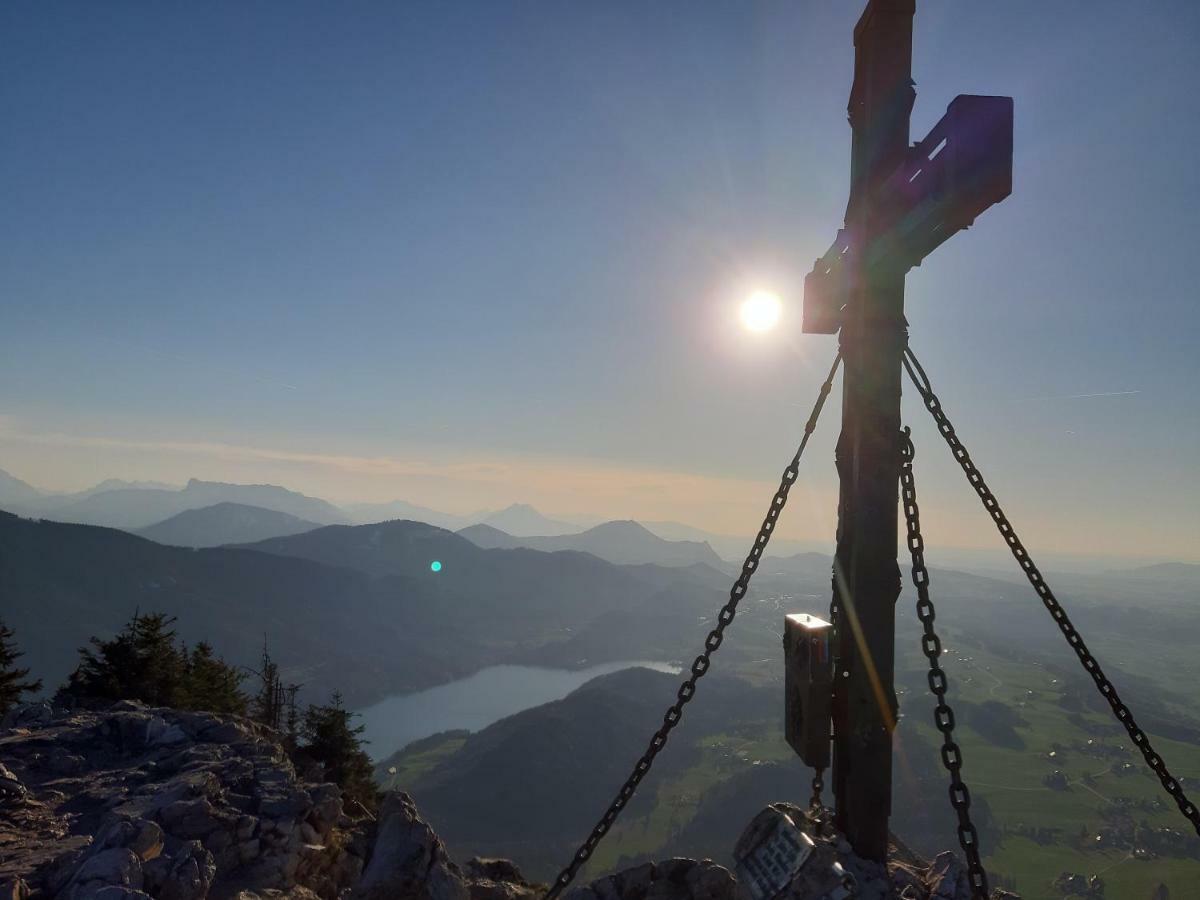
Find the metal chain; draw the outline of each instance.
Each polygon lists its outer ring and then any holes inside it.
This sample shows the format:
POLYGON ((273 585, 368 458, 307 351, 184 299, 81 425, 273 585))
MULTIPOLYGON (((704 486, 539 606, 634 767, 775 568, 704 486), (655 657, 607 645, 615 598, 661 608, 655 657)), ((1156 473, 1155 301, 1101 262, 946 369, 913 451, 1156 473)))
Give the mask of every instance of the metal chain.
POLYGON ((824 767, 817 767, 814 772, 814 776, 811 783, 812 793, 810 801, 810 810, 818 814, 823 810, 823 800, 822 796, 824 787, 824 767))
POLYGON ((942 435, 1029 581, 1113 712, 1169 795, 1174 799, 1183 815, 1200 835, 1200 810, 1188 799, 1179 783, 1170 773, 1161 757, 1155 752, 1148 737, 1136 723, 1130 710, 1121 700, 1115 688, 1105 675, 1032 559, 962 444, 941 406, 925 371, 911 350, 906 348, 904 359, 905 368, 934 419, 942 435))
POLYGON ((733 622, 738 605, 747 592, 749 582, 769 541, 777 520, 785 505, 790 489, 798 476, 798 465, 832 387, 832 383, 841 360, 839 351, 821 388, 815 405, 805 426, 803 437, 795 454, 785 469, 757 536, 730 591, 729 599, 719 612, 716 625, 704 640, 704 650, 692 663, 689 676, 679 687, 676 700, 664 713, 663 724, 653 735, 647 748, 607 809, 574 855, 569 865, 559 873, 545 896, 547 900, 554 900, 571 882, 634 795, 638 786, 649 771, 655 758, 664 747, 671 732, 681 720, 683 707, 693 698, 698 680, 708 671, 712 654, 721 646, 725 629, 733 622))
POLYGON ((917 591, 917 614, 923 628, 922 649, 929 663, 928 684, 937 702, 934 713, 935 725, 942 735, 942 761, 950 776, 949 798, 958 818, 957 837, 968 862, 968 878, 974 899, 987 900, 988 886, 986 873, 981 862, 978 833, 970 818, 970 794, 961 776, 962 760, 961 749, 952 737, 956 718, 946 699, 948 680, 939 662, 942 651, 941 642, 934 628, 935 610, 929 595, 929 573, 924 561, 924 543, 920 528, 919 509, 912 465, 915 455, 909 428, 904 428, 901 440, 902 463, 900 471, 901 494, 907 527, 907 541, 912 559, 912 579, 917 591))

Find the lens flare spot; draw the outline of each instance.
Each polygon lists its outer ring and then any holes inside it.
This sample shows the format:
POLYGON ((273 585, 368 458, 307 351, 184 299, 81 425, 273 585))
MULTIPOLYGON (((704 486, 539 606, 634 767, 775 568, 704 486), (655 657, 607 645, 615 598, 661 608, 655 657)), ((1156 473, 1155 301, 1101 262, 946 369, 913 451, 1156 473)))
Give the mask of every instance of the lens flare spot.
POLYGON ((751 332, 764 333, 774 328, 778 323, 782 314, 782 304, 778 296, 772 293, 761 291, 753 294, 743 301, 740 307, 740 318, 744 327, 751 332))

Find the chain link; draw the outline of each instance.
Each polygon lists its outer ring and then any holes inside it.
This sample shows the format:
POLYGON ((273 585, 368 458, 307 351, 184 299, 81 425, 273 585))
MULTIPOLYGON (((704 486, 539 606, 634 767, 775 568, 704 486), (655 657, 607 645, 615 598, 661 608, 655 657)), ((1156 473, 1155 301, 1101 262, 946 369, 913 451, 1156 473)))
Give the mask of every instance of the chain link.
POLYGON ((803 437, 795 454, 785 470, 756 538, 730 591, 729 599, 719 612, 716 625, 704 640, 704 650, 692 663, 689 676, 679 687, 676 700, 664 713, 663 724, 653 735, 647 748, 607 809, 574 855, 569 865, 559 873, 545 896, 545 900, 553 900, 569 885, 634 795, 639 785, 649 771, 655 758, 665 746, 671 732, 681 720, 684 706, 693 698, 698 680, 708 671, 712 656, 722 644, 725 630, 734 620, 739 603, 746 594, 750 580, 769 541, 777 520, 785 505, 790 490, 798 475, 798 466, 830 391, 842 357, 840 352, 834 360, 805 427, 803 437))
POLYGON ((824 770, 823 766, 815 769, 813 778, 811 783, 812 793, 810 801, 810 810, 815 814, 819 815, 823 810, 823 799, 824 779, 823 781, 824 770))
POLYGON ((905 349, 904 366, 936 423, 939 430, 1026 576, 1071 647, 1137 748, 1168 794, 1174 799, 1183 815, 1200 835, 1200 811, 1187 797, 1177 779, 1172 776, 1161 757, 1155 752, 1148 737, 1136 723, 1130 710, 1121 700, 1115 688, 1105 675, 1027 551, 957 435, 946 415, 925 371, 911 350, 905 349))
POLYGON ((905 427, 901 440, 902 463, 900 471, 901 494, 907 527, 907 541, 912 559, 912 579, 918 593, 917 614, 923 628, 922 649, 929 663, 928 684, 937 702, 934 714, 935 725, 942 735, 942 761, 950 776, 949 797, 958 819, 958 840, 968 862, 968 878, 974 899, 987 900, 988 888, 986 873, 981 862, 978 833, 970 818, 970 793, 961 776, 962 760, 961 749, 953 738, 954 714, 946 699, 948 680, 939 660, 942 653, 940 640, 934 628, 935 610, 929 595, 929 573, 924 560, 924 543, 920 528, 919 509, 912 466, 915 453, 909 429, 905 427))

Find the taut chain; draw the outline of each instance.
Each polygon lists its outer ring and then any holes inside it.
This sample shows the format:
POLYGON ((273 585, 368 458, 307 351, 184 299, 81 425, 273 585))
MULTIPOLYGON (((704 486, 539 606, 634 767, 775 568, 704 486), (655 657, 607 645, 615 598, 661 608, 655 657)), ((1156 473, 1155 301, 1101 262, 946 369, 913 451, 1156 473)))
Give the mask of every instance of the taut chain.
POLYGON ((911 350, 905 349, 904 366, 936 423, 939 430, 1026 576, 1099 691, 1142 754, 1146 762, 1196 831, 1200 836, 1200 811, 1185 794, 1177 779, 1172 776, 1162 759, 1153 748, 1148 737, 1137 724, 1130 709, 1126 706, 1090 651, 1030 556, 957 435, 933 389, 927 374, 911 350))
POLYGON ((638 786, 649 771, 656 756, 665 746, 671 732, 681 720, 684 706, 693 698, 698 680, 709 670, 711 657, 722 644, 725 629, 733 622, 738 605, 747 592, 749 582, 768 543, 778 518, 786 503, 789 492, 798 475, 798 466, 830 391, 841 357, 840 352, 834 360, 805 427, 802 439, 794 456, 783 472, 780 483, 754 542, 730 591, 729 599, 719 612, 717 624, 709 633, 704 642, 704 650, 692 663, 689 676, 679 687, 676 700, 665 712, 662 725, 653 735, 647 748, 607 809, 576 852, 569 865, 560 872, 546 894, 546 900, 554 900, 571 882, 634 795, 638 786))

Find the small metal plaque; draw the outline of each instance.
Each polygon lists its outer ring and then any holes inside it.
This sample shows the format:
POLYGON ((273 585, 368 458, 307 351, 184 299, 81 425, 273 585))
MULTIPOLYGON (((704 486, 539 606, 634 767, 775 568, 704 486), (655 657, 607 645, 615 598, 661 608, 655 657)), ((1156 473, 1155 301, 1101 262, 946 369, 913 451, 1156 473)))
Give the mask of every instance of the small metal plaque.
POLYGON ((786 813, 769 806, 758 814, 743 833, 734 850, 736 863, 735 870, 743 897, 747 900, 772 900, 785 890, 805 865, 814 851, 814 843, 786 813))

